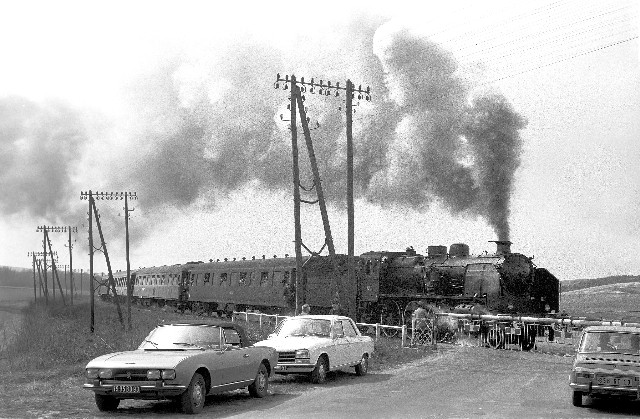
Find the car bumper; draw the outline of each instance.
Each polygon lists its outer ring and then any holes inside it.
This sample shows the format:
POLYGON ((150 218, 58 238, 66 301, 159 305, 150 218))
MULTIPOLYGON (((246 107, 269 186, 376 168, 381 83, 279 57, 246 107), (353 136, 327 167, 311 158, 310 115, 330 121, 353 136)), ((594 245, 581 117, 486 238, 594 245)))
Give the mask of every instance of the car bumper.
POLYGON ((623 387, 609 386, 595 385, 591 383, 586 384, 570 383, 570 387, 575 391, 579 391, 585 394, 601 395, 622 396, 640 399, 640 387, 623 387))
POLYGON ((274 368, 274 373, 279 374, 287 374, 304 373, 308 373, 312 372, 315 368, 315 364, 306 363, 302 364, 303 363, 278 363, 274 368))
POLYGON ((110 380, 96 380, 84 384, 83 388, 94 391, 97 394, 113 396, 117 398, 140 399, 158 399, 176 396, 180 395, 187 389, 186 385, 168 383, 160 381, 126 381, 126 382, 110 380), (132 387, 139 388, 139 392, 128 392, 114 391, 115 386, 132 387))

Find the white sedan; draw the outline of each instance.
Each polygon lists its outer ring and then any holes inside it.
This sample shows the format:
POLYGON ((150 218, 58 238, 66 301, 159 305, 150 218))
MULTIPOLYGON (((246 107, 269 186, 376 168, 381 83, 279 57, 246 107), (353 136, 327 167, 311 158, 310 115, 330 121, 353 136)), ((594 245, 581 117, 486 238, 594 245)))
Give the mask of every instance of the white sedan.
POLYGON ((322 383, 326 381, 327 372, 354 366, 357 375, 365 375, 368 371, 368 362, 374 351, 374 343, 371 337, 361 335, 353 320, 349 317, 333 315, 304 315, 285 319, 267 339, 255 344, 255 346, 267 346, 275 348, 278 353, 278 361, 272 372, 278 374, 309 374, 313 383, 322 383))

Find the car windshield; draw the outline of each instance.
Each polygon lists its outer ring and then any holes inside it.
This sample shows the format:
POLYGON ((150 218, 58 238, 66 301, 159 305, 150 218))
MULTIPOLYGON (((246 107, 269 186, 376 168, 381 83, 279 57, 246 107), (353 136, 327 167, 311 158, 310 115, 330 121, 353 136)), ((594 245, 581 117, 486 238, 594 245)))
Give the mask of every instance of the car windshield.
POLYGON ((583 353, 614 353, 640 355, 640 333, 623 332, 613 331, 593 331, 591 332, 586 332, 583 337, 580 346, 579 351, 583 353))
POLYGON ((220 344, 220 328, 215 326, 197 325, 166 325, 158 327, 151 332, 140 345, 138 349, 157 350, 181 350, 219 348, 220 344))
POLYGON ((289 318, 281 323, 275 333, 280 337, 293 336, 298 336, 313 335, 330 337, 331 321, 323 319, 295 318, 289 318))

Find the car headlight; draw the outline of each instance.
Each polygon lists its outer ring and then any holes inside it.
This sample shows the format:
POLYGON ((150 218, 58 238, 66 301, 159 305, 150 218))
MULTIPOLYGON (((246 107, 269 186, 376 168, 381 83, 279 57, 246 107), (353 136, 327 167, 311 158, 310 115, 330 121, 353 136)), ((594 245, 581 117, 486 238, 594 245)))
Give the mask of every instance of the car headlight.
POLYGON ((98 374, 99 378, 104 379, 111 379, 113 376, 113 370, 111 369, 100 369, 98 374))
POLYGON ((157 369, 147 370, 147 379, 150 380, 156 380, 160 379, 161 375, 161 371, 157 369))
POLYGON ((305 349, 300 349, 302 350, 297 350, 295 354, 295 362, 299 362, 300 363, 304 362, 308 362, 310 357, 309 350, 305 349))
POLYGON ((161 373, 162 380, 163 379, 168 380, 172 380, 176 378, 176 374, 175 370, 163 370, 161 373))
POLYGON ((98 378, 99 372, 99 368, 87 368, 86 371, 86 377, 90 379, 94 379, 98 378))

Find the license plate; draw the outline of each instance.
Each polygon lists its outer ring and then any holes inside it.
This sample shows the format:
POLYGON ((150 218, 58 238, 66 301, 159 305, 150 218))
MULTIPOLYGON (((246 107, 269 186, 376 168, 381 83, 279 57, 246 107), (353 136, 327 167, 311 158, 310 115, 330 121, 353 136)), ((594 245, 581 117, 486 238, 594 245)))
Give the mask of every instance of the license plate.
POLYGON ((626 387, 630 387, 634 384, 631 378, 613 377, 601 376, 596 379, 598 385, 617 386, 626 387))
POLYGON ((124 385, 115 385, 113 388, 113 392, 116 393, 140 393, 140 387, 138 386, 124 385))

